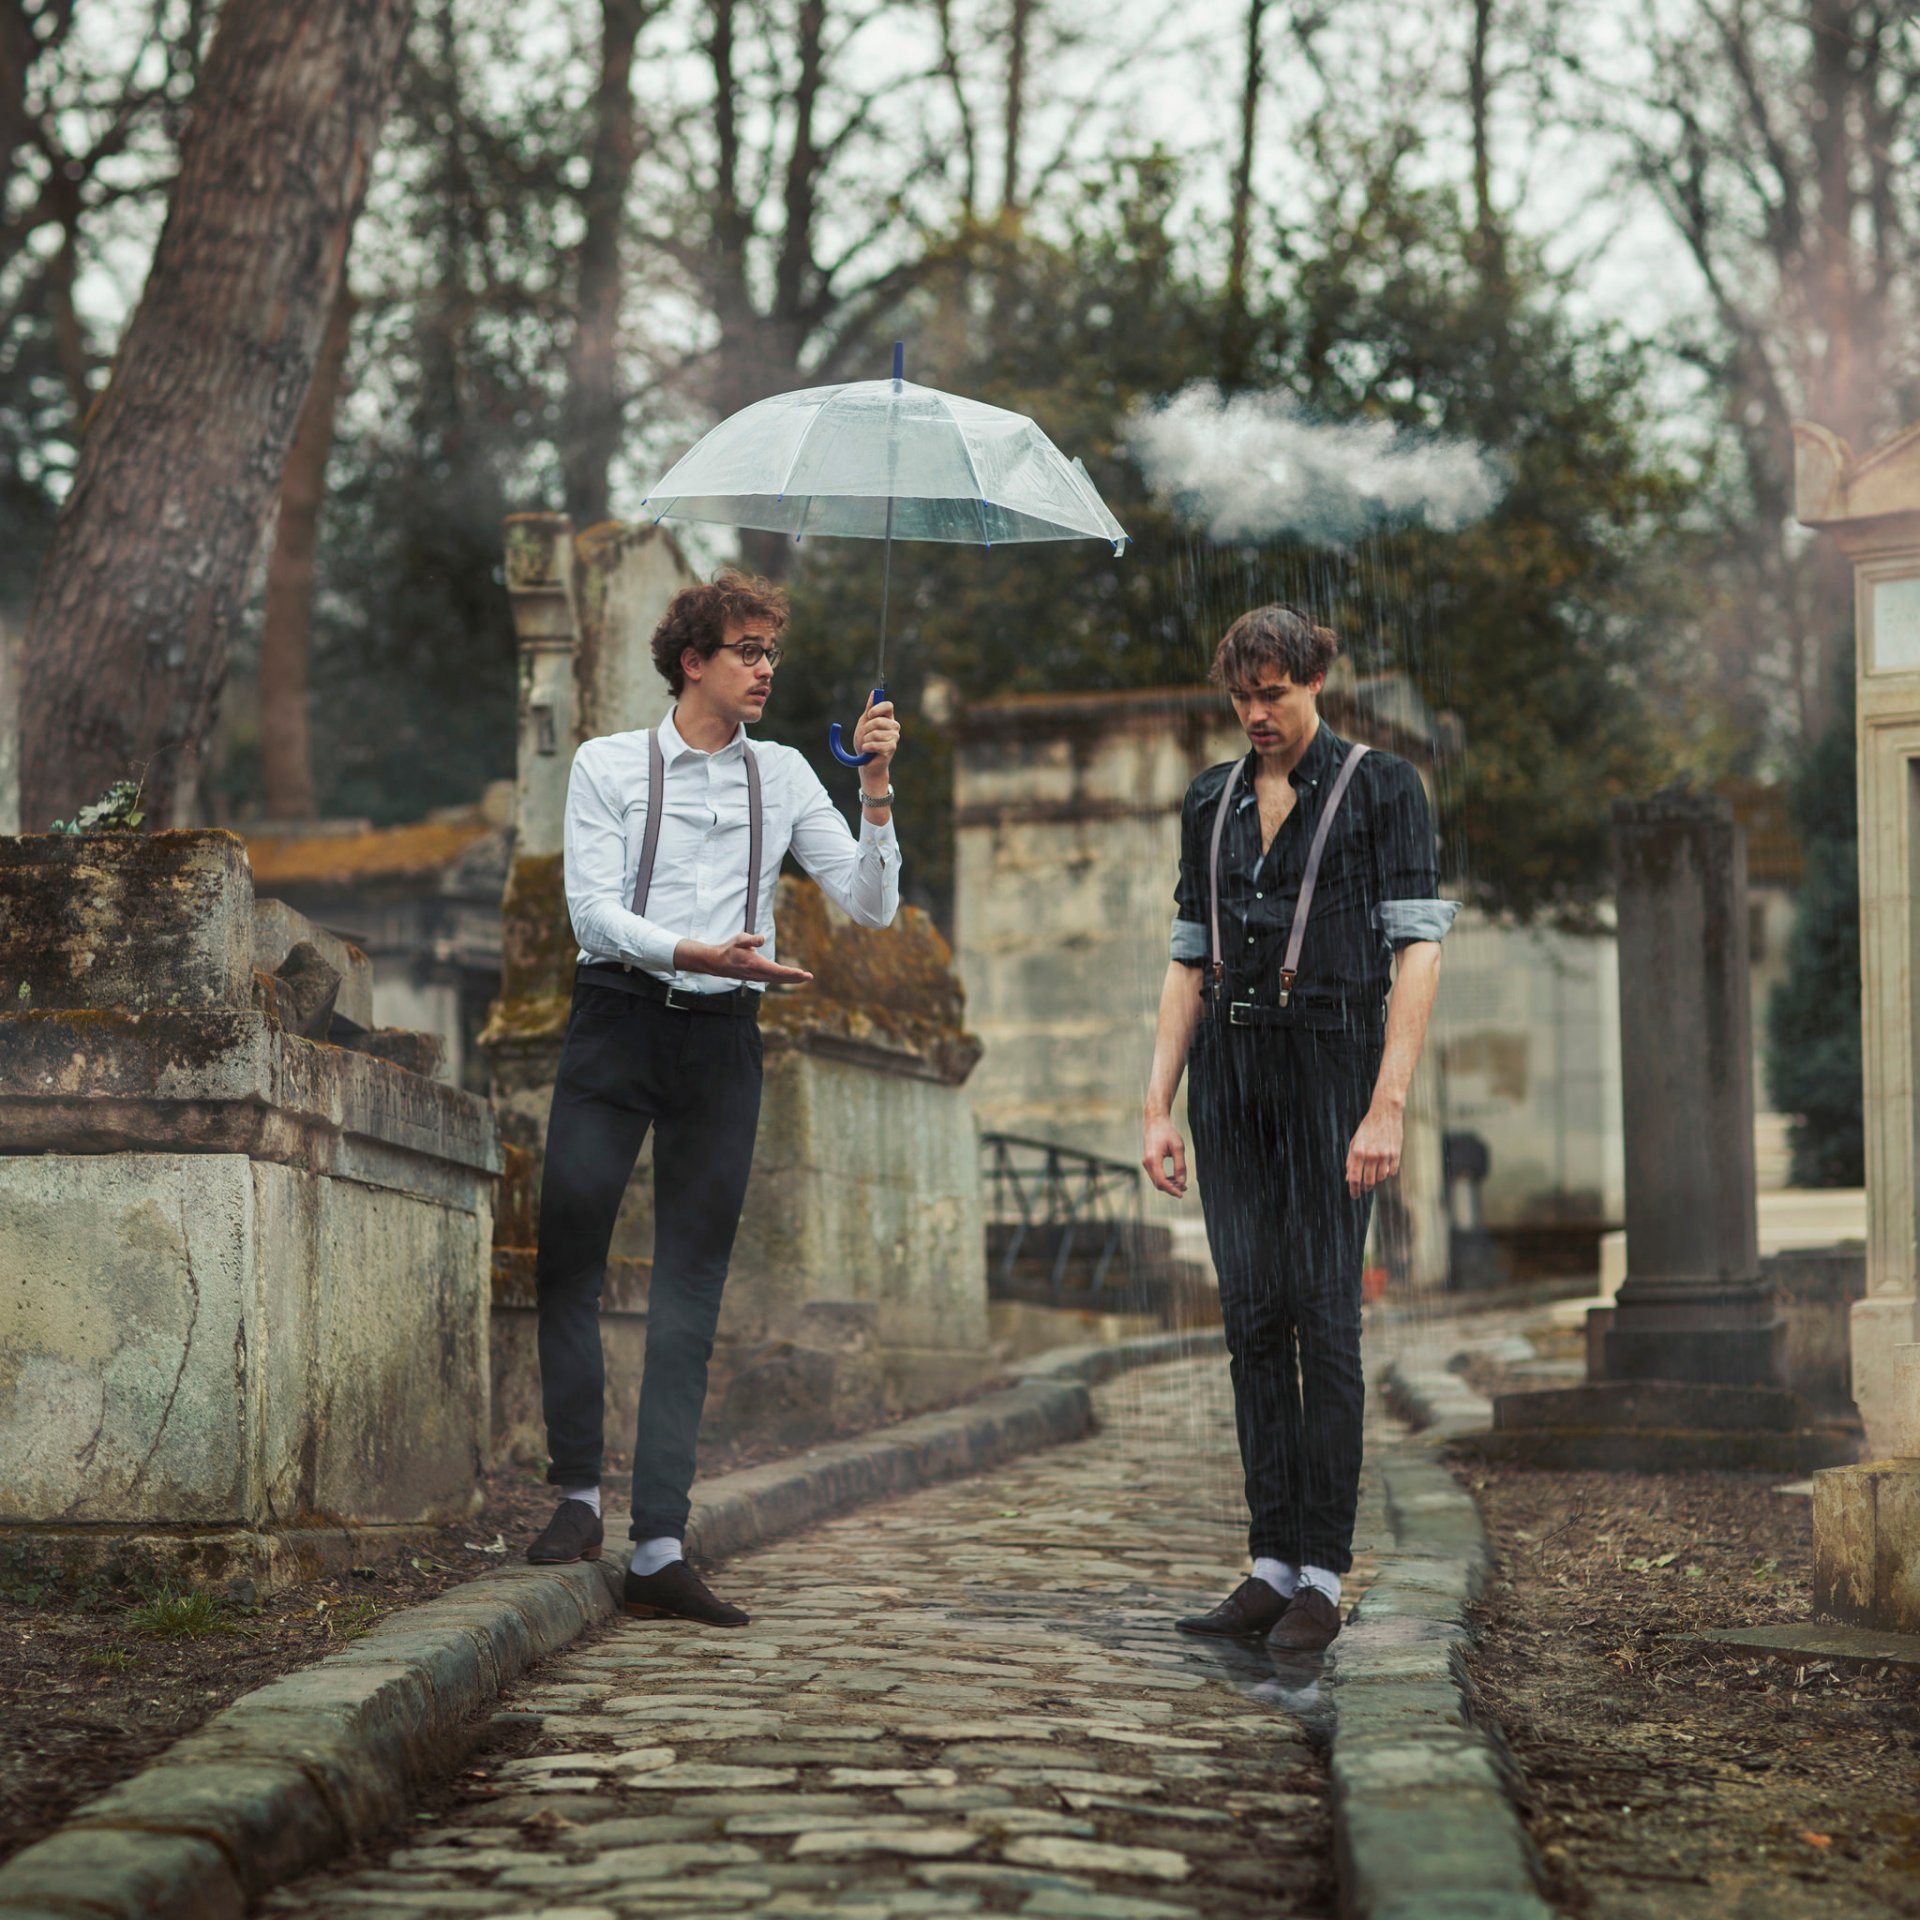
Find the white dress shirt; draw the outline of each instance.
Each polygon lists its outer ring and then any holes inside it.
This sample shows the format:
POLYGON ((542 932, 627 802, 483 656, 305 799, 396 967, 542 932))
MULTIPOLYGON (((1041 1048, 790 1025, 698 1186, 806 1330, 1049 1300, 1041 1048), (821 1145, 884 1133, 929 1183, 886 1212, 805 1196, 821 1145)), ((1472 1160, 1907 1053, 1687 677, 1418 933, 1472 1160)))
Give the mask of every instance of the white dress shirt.
MULTIPOLYGON (((579 748, 572 765, 564 827, 564 885, 581 963, 629 964, 687 992, 728 992, 740 983, 716 976, 675 971, 673 954, 682 939, 720 946, 745 929, 750 833, 744 726, 721 750, 703 753, 684 742, 670 713, 658 730, 664 761, 664 811, 645 916, 631 909, 647 821, 649 754, 644 730, 591 739, 579 748)), ((789 850, 834 902, 862 926, 889 926, 898 908, 900 853, 892 821, 878 828, 864 818, 857 840, 808 762, 795 749, 763 740, 753 745, 762 785, 763 838, 756 929, 767 938, 761 954, 775 957, 774 897, 781 861, 789 850)))

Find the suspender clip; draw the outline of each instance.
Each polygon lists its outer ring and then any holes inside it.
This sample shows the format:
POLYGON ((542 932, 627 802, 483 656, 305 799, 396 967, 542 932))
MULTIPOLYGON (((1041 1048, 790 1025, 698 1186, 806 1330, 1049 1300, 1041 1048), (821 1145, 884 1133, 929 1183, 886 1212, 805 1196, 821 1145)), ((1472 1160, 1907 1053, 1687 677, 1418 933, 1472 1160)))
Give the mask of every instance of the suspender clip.
POLYGON ((1279 986, 1277 998, 1278 1005, 1283 1008, 1288 1006, 1292 989, 1297 976, 1296 970, 1283 967, 1279 973, 1279 986))

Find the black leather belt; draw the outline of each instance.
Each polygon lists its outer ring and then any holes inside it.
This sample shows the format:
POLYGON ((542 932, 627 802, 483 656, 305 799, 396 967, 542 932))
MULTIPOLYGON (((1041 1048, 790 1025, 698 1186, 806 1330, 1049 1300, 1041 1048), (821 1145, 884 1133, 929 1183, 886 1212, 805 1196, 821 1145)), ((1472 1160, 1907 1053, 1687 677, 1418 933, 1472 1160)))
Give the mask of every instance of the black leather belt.
POLYGON ((1210 1016, 1235 1027, 1296 1027, 1314 1030, 1382 1034, 1385 1026, 1385 1005, 1344 1002, 1295 1002, 1285 1007, 1242 1000, 1228 1000, 1223 996, 1209 1000, 1210 1016))
POLYGON ((727 992, 709 994, 669 986, 643 970, 581 964, 576 971, 576 984, 600 987, 650 1000, 676 1010, 758 1020, 762 994, 744 986, 727 992))

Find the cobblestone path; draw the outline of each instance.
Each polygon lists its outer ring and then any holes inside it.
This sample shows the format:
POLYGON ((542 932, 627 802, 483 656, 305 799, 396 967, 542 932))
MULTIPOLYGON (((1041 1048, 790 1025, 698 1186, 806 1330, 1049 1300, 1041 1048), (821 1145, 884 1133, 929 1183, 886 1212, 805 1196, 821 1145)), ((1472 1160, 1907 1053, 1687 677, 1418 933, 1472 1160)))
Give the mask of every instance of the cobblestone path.
MULTIPOLYGON (((504 1705, 453 1794, 383 1859, 354 1862, 271 1895, 263 1910, 290 1920, 419 1920, 423 1914, 611 1920, 646 1914, 895 1917, 1003 1913, 1100 1920, 1328 1915, 1333 1905, 1324 1760, 1313 1741, 1318 1663, 1281 1672, 1257 1645, 1197 1643, 1171 1630, 1174 1617, 1219 1599, 1244 1574, 1243 1515, 1224 1361, 1211 1358, 1127 1374, 1097 1395, 1102 1429, 1090 1439, 847 1516, 718 1568, 712 1584, 754 1614, 749 1629, 729 1633, 626 1619, 537 1670, 504 1705)), ((1381 1531, 1371 1475, 1358 1528, 1363 1550, 1381 1531)), ((1347 1596, 1365 1588, 1364 1550, 1347 1596)))

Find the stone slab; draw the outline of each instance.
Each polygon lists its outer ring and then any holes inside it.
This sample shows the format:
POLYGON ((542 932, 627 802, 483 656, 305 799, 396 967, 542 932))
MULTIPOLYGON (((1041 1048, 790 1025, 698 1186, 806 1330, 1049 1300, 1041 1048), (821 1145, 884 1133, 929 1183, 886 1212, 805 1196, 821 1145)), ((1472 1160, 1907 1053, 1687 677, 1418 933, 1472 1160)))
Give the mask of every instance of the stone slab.
POLYGON ((1720 1386, 1652 1380, 1613 1380, 1499 1395, 1492 1403, 1495 1429, 1610 1427, 1790 1432, 1805 1424, 1806 1409, 1798 1396, 1781 1387, 1720 1386))
POLYGON ((1539 1427, 1452 1436, 1454 1445, 1494 1464, 1537 1470, 1642 1473, 1712 1471, 1802 1474, 1851 1462, 1859 1449, 1859 1436, 1853 1429, 1817 1427, 1790 1433, 1696 1429, 1564 1428, 1539 1427))
POLYGON ((373 962, 360 948, 319 926, 281 900, 256 898, 254 902, 254 966, 265 973, 276 974, 296 945, 311 944, 342 979, 333 1007, 334 1017, 363 1030, 373 1030, 373 962))
POLYGON ((1868 1664, 1885 1664, 1920 1669, 1920 1633, 1891 1632, 1830 1622, 1776 1624, 1764 1627, 1712 1630, 1700 1636, 1704 1641, 1805 1660, 1847 1661, 1868 1664))

